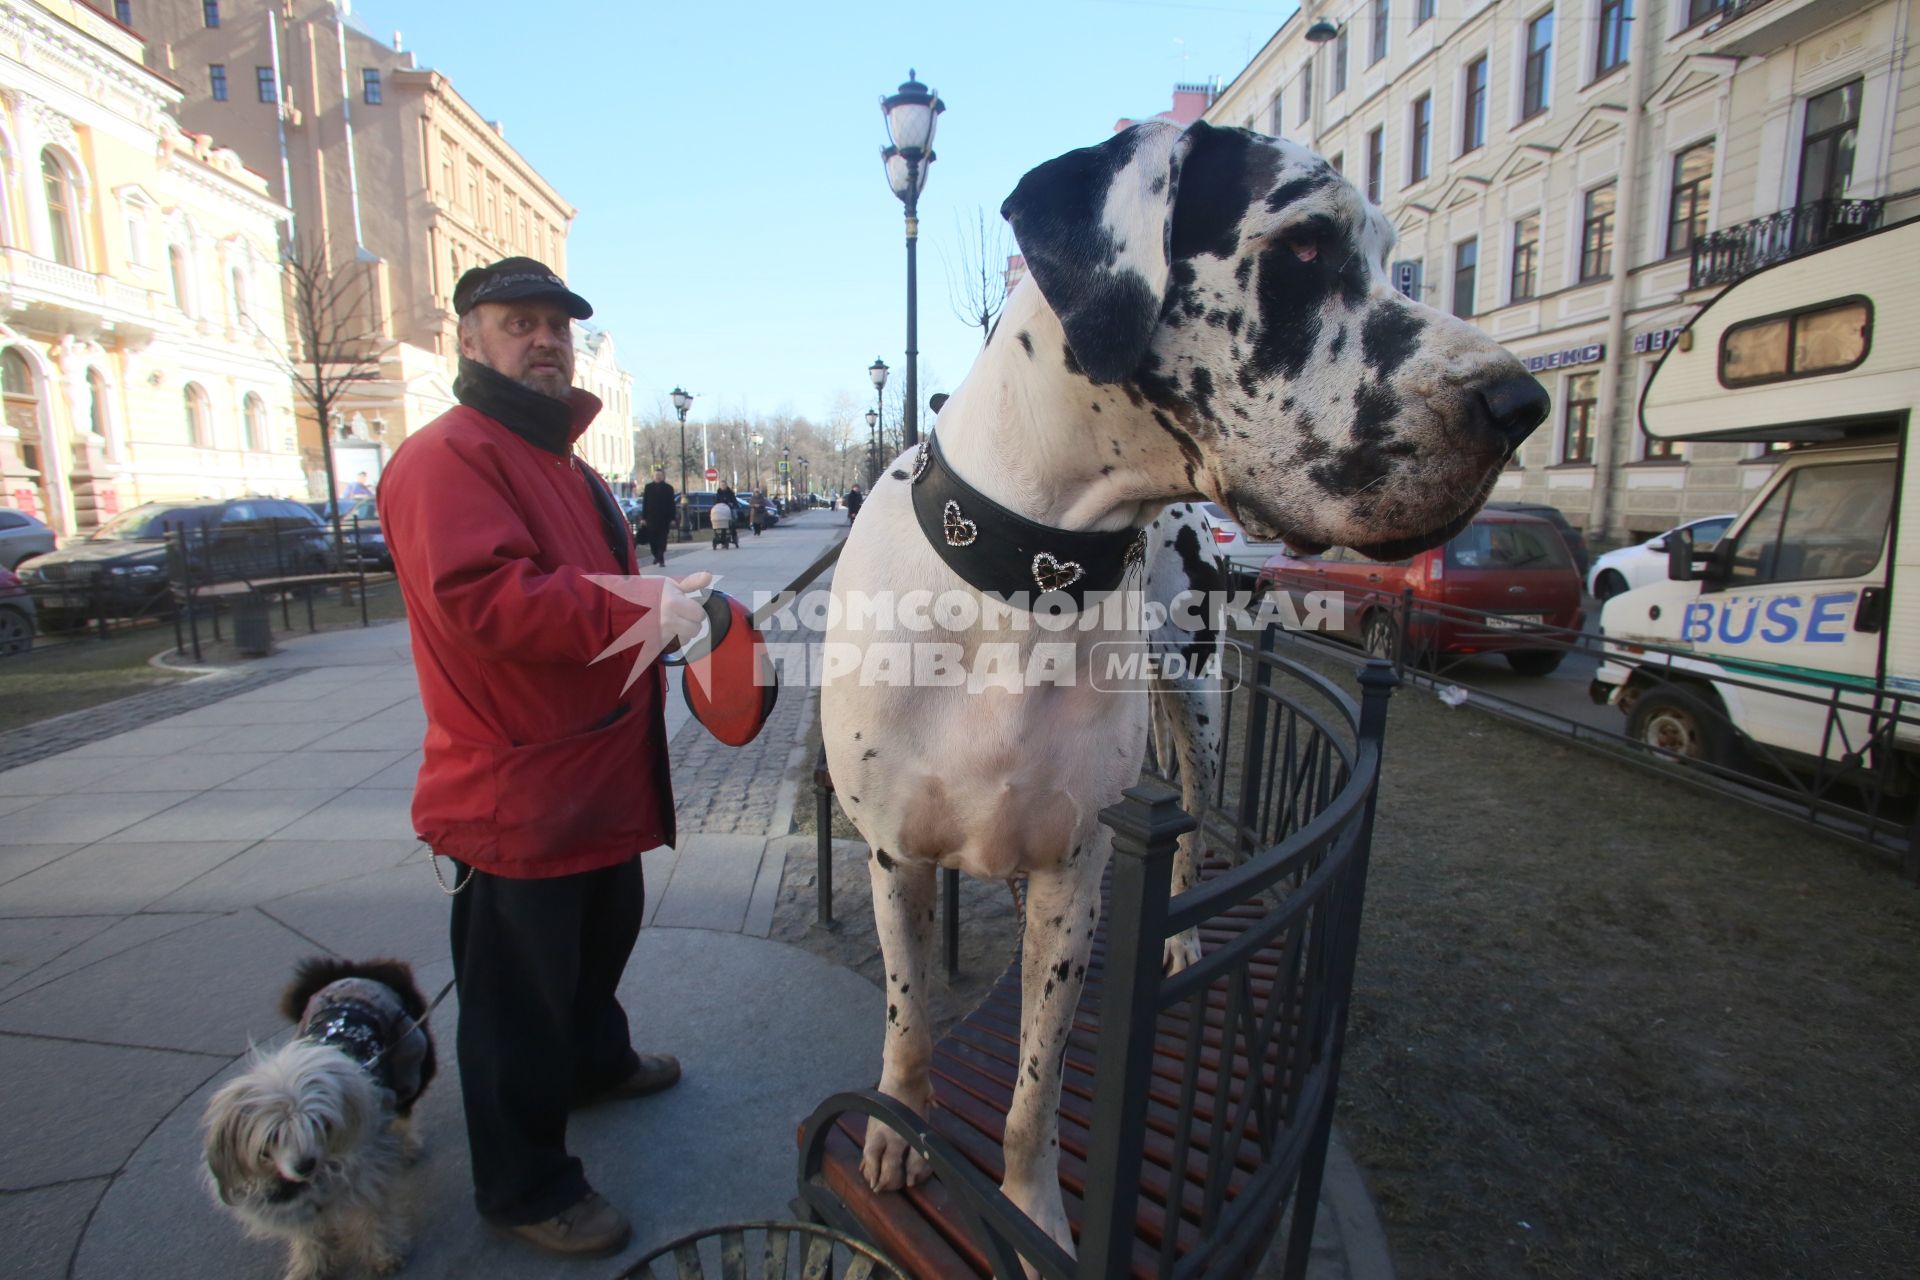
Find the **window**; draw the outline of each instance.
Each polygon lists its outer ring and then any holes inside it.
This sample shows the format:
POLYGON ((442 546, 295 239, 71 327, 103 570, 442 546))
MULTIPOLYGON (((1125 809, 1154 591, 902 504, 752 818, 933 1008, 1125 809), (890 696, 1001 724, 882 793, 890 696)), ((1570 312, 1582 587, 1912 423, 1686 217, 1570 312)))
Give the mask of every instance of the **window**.
POLYGON ((1330 167, 1337 173, 1344 175, 1344 151, 1333 155, 1329 160, 1330 167))
POLYGON ((1554 14, 1550 8, 1527 24, 1526 32, 1527 38, 1523 80, 1522 120, 1529 119, 1545 111, 1549 101, 1554 14))
POLYGON ((1269 125, 1266 132, 1275 137, 1283 136, 1283 94, 1276 91, 1269 104, 1269 125))
POLYGON ((1516 302, 1533 298, 1537 292, 1540 225, 1540 215, 1534 214, 1518 219, 1514 224, 1513 256, 1510 277, 1510 301, 1516 302))
POLYGON ((257 100, 262 103, 276 103, 277 99, 274 70, 271 66, 256 66, 257 100))
POLYGON ((236 325, 240 324, 247 316, 245 273, 241 267, 235 265, 230 272, 230 302, 232 310, 232 322, 236 325))
POLYGON ((1688 0, 1688 9, 1687 24, 1689 28, 1704 22, 1719 14, 1725 4, 1725 0, 1688 0))
POLYGON ((1435 15, 1435 0, 1416 0, 1413 19, 1413 26, 1417 27, 1432 19, 1435 15))
POLYGON ((1432 115, 1432 98, 1430 93, 1418 97, 1411 107, 1410 130, 1410 155, 1409 182, 1418 182, 1428 178, 1430 171, 1430 146, 1432 115))
POLYGON ((1668 256, 1689 252, 1696 240, 1706 233, 1709 216, 1714 143, 1710 140, 1685 149, 1674 157, 1667 246, 1668 256))
POLYGON ((1383 139, 1383 127, 1377 127, 1366 135, 1366 194, 1369 201, 1377 206, 1381 204, 1382 197, 1384 148, 1383 139))
POLYGON ((1808 99, 1799 173, 1799 202, 1845 198, 1850 188, 1863 81, 1857 80, 1808 99))
POLYGON ((1312 112, 1313 92, 1313 64, 1310 60, 1303 64, 1300 83, 1300 105, 1299 118, 1302 124, 1311 119, 1312 112))
POLYGON ((1600 0, 1599 5, 1595 78, 1600 77, 1626 64, 1629 56, 1628 34, 1632 11, 1631 0, 1600 0))
POLYGON ((266 413, 264 403, 258 394, 249 392, 244 398, 243 409, 245 448, 252 452, 261 452, 267 449, 266 413))
POLYGON ((1388 25, 1390 17, 1390 0, 1372 0, 1372 15, 1369 66, 1377 64, 1386 57, 1388 49, 1388 25))
POLYGON ((71 175, 60 157, 50 148, 42 151, 42 171, 48 217, 49 252, 54 261, 67 266, 81 266, 76 256, 80 240, 74 220, 76 205, 71 175))
POLYGON ((1872 308, 1865 298, 1851 298, 1788 314, 1765 318, 1730 327, 1722 338, 1719 377, 1723 386, 1734 387, 1847 371, 1863 362, 1871 348, 1872 308))
POLYGON ((1612 273, 1611 254, 1613 246, 1613 219, 1615 210, 1616 186, 1611 182, 1585 193, 1582 235, 1582 252, 1579 279, 1583 282, 1606 277, 1612 273))
POLYGON ((127 234, 127 256, 130 265, 139 268, 148 267, 147 225, 148 213, 147 207, 137 202, 129 202, 124 209, 125 226, 127 234))
POLYGON ((379 105, 383 103, 381 75, 379 68, 363 68, 363 101, 369 105, 379 105))
POLYGON ((1477 278, 1478 237, 1456 244, 1452 308, 1453 314, 1462 318, 1471 318, 1475 313, 1475 294, 1477 278))
POLYGON ((1446 544, 1446 563, 1449 568, 1571 568, 1572 561, 1567 545, 1556 530, 1536 523, 1476 521, 1446 544))
POLYGON ((1347 25, 1341 24, 1334 43, 1334 63, 1329 92, 1329 98, 1341 93, 1346 89, 1349 57, 1349 30, 1347 25))
POLYGON ((1462 154, 1470 152, 1486 145, 1486 114, 1488 87, 1488 58, 1483 54, 1468 64, 1465 73, 1465 88, 1463 110, 1462 154))
MULTIPOLYGON (((1678 442, 1670 438, 1656 438, 1646 433, 1643 427, 1641 434, 1644 460, 1683 460, 1678 452, 1678 442)), ((1698 540, 1702 537, 1701 527, 1696 527, 1696 545, 1702 545, 1698 540)), ((1724 524, 1714 531, 1715 540, 1724 530, 1724 524)))
POLYGON ((1592 462, 1593 430, 1599 378, 1597 372, 1572 375, 1566 382, 1565 411, 1561 457, 1563 463, 1588 463, 1592 462))
POLYGON ((133 22, 131 0, 115 0, 114 9, 116 20, 124 25, 131 26, 133 22))
POLYGON ((218 0, 203 0, 203 13, 204 25, 208 28, 218 28, 221 24, 218 0))
POLYGON ((174 303, 183 313, 190 314, 189 279, 185 249, 178 244, 170 246, 168 252, 174 303))
POLYGON ((1881 560, 1886 541, 1894 487, 1894 464, 1884 461, 1808 466, 1789 475, 1770 493, 1741 530, 1727 560, 1730 587, 1747 587, 1769 583, 1862 577, 1874 570, 1881 560))
POLYGON ((209 447, 211 443, 207 397, 203 389, 197 383, 188 383, 184 389, 183 398, 184 417, 188 443, 201 447, 209 447))
POLYGON ((228 101, 226 70, 223 64, 210 64, 209 69, 211 96, 214 101, 228 101))

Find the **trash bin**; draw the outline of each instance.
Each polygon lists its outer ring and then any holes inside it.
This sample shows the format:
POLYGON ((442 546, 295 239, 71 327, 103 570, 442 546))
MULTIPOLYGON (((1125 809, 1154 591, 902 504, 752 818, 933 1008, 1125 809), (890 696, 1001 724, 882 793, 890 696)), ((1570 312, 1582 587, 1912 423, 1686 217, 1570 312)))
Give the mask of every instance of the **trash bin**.
POLYGON ((233 608, 234 641, 236 650, 244 656, 267 656, 272 649, 270 620, 268 602, 263 595, 250 591, 236 599, 233 608))

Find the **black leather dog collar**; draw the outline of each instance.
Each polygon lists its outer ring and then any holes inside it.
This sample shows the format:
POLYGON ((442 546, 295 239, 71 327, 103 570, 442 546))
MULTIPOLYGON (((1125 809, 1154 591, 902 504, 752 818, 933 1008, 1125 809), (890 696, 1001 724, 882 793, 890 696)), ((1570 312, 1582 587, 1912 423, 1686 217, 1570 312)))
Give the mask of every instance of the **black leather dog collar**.
POLYGON ((922 442, 914 462, 911 495, 917 521, 929 542, 956 574, 980 591, 1005 598, 1057 592, 1069 597, 1078 609, 1089 592, 1107 592, 1119 588, 1130 569, 1144 562, 1145 529, 1092 532, 1067 531, 1040 524, 1001 506, 959 478, 948 464, 934 434, 922 442))

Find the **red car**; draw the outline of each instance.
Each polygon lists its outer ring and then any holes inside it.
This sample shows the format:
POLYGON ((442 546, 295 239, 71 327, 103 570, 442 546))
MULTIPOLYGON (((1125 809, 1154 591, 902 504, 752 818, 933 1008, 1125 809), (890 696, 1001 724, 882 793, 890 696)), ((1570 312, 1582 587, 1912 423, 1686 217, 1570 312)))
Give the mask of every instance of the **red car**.
POLYGON ((1444 545, 1400 561, 1378 562, 1343 547, 1315 557, 1285 552, 1268 560, 1261 573, 1262 589, 1284 590, 1294 597, 1300 618, 1310 624, 1316 616, 1301 598, 1309 591, 1339 592, 1321 630, 1359 642, 1371 655, 1393 657, 1406 588, 1414 595, 1408 657, 1500 652, 1518 674, 1543 677, 1558 667, 1565 651, 1553 643, 1558 633, 1535 630, 1535 625, 1576 631, 1583 624, 1581 578, 1559 533, 1546 519, 1512 512, 1482 511, 1470 526, 1444 545))

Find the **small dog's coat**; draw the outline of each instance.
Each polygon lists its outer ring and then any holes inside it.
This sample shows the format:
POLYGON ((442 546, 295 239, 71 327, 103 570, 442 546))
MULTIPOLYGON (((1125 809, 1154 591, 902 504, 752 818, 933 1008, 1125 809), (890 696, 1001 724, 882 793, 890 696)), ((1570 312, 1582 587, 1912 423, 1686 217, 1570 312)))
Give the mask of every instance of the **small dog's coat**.
POLYGON ((409 1113, 435 1074, 437 1058, 425 1018, 428 1008, 408 965, 395 959, 355 962, 316 958, 302 962, 281 1000, 281 1010, 297 1024, 297 1036, 275 1052, 256 1056, 246 1072, 219 1089, 205 1114, 205 1156, 215 1195, 253 1235, 283 1239, 289 1244, 288 1280, 317 1280, 348 1260, 359 1259, 380 1275, 400 1268, 408 1245, 398 1190, 403 1170, 418 1152, 409 1113))

